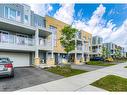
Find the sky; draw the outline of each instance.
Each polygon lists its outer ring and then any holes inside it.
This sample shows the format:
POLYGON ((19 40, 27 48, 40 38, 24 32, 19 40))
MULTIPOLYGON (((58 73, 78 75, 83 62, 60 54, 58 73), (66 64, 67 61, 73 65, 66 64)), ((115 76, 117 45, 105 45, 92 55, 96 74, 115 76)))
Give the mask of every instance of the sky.
POLYGON ((83 30, 93 34, 93 36, 97 35, 102 37, 104 40, 104 42, 112 42, 119 45, 125 48, 127 52, 127 4, 84 4, 86 3, 82 4, 57 4, 57 3, 52 4, 48 3, 50 4, 29 4, 34 12, 42 16, 48 15, 53 17, 64 22, 68 24, 72 24, 73 26, 74 27, 80 29, 78 30, 83 30))

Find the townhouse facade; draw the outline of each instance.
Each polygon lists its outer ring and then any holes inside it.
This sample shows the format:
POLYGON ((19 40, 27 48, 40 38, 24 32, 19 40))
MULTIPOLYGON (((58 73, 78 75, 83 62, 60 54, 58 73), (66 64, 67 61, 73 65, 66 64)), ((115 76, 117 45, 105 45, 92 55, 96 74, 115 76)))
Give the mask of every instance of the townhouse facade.
POLYGON ((92 39, 92 50, 91 57, 97 57, 98 55, 98 57, 102 55, 102 50, 103 42, 103 38, 99 36, 93 36, 92 39))
POLYGON ((30 66, 32 64, 39 64, 40 62, 40 57, 41 59, 41 63, 48 63, 47 59, 48 53, 51 54, 53 49, 51 46, 52 46, 52 42, 51 38, 52 32, 51 30, 46 28, 46 23, 45 18, 40 16, 36 14, 32 11, 31 10, 30 6, 23 4, 0 4, 0 56, 3 57, 8 57, 13 61, 14 67, 26 66, 30 66))
POLYGON ((111 42, 107 43, 103 43, 103 46, 106 47, 109 53, 108 54, 109 57, 115 57, 116 55, 117 50, 119 52, 121 57, 126 57, 126 53, 124 47, 122 47, 118 45, 111 42))
MULTIPOLYGON (((36 14, 31 10, 30 6, 23 4, 0 4, 0 57, 8 57, 13 61, 14 67, 29 66, 33 64, 40 65, 38 64, 43 64, 54 65, 60 63, 61 63, 62 59, 66 59, 66 52, 64 51, 64 47, 62 46, 60 42, 61 32, 60 32, 63 27, 67 24, 48 16, 44 17, 41 16, 36 14)), ((82 30, 76 34, 76 36, 75 41, 77 46, 75 50, 71 52, 70 53, 72 61, 76 64, 80 64, 81 59, 82 57, 82 62, 89 61, 89 51, 93 51, 91 46, 92 42, 92 34, 90 34, 82 30)))
MULTIPOLYGON (((89 55, 92 50, 92 46, 91 48, 92 42, 92 34, 89 33, 82 30, 78 31, 77 30, 76 36, 74 40, 75 40, 75 44, 76 44, 75 50, 74 50, 70 52, 69 51, 70 57, 69 56, 70 64, 71 62, 77 64, 83 64, 85 62, 89 61, 89 55)), ((53 45, 54 49, 53 51, 54 59, 54 63, 57 64, 62 63, 62 61, 64 58, 65 60, 67 56, 65 50, 64 52, 64 47, 62 46, 60 42, 60 37, 62 36, 61 34, 61 30, 65 27, 63 26, 69 25, 63 22, 48 16, 44 17, 46 18, 46 26, 50 28, 51 30, 52 28, 53 34, 53 45)))
MULTIPOLYGON (((20 67, 25 66, 45 64, 48 65, 56 65, 62 63, 67 57, 65 50, 64 52, 64 47, 60 44, 61 31, 67 24, 63 22, 49 16, 42 17, 42 16, 36 14, 31 10, 30 6, 23 4, 0 4, 0 57, 8 57, 13 61, 14 67, 20 67)), ((70 63, 81 64, 82 64, 89 61, 90 57, 101 56, 102 47, 103 43, 103 39, 102 38, 98 36, 93 36, 92 38, 92 34, 87 32, 83 30, 78 30, 76 34, 75 41, 76 46, 74 50, 70 52, 70 58, 69 56, 70 63)), ((105 44, 114 55, 114 45, 110 45, 113 47, 109 48, 110 46, 106 44, 105 44)), ((121 50, 121 55, 125 57, 124 49, 123 47, 119 47, 121 50)))

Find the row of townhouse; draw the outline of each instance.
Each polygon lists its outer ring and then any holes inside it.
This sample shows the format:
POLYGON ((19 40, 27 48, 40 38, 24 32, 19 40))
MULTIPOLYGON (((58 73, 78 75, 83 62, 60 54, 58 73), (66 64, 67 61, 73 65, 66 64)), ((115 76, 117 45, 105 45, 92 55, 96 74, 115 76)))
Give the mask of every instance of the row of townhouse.
MULTIPOLYGON (((23 4, 0 4, 0 57, 8 57, 13 61, 14 67, 29 66, 33 64, 37 65, 42 64, 53 65, 61 63, 63 59, 66 59, 66 52, 64 51, 64 47, 62 46, 60 42, 61 32, 60 32, 63 27, 68 24, 63 22, 49 16, 42 17, 42 16, 36 14, 31 10, 30 6, 23 4)), ((96 36, 92 38, 92 34, 89 33, 83 30, 81 30, 76 33, 75 42, 76 46, 75 50, 71 51, 70 54, 70 63, 81 64, 90 60, 90 57, 95 56, 99 56, 101 55, 101 51, 103 39, 97 36, 96 36)))
POLYGON ((109 52, 108 56, 111 57, 116 57, 116 52, 119 51, 121 57, 126 57, 126 53, 124 47, 122 47, 118 45, 111 42, 109 43, 104 43, 103 46, 106 47, 109 52))
POLYGON ((101 56, 102 54, 102 49, 103 47, 107 48, 108 54, 107 56, 110 57, 114 57, 117 55, 115 55, 118 50, 119 52, 121 57, 126 57, 126 55, 125 48, 111 42, 107 43, 103 43, 103 38, 98 36, 93 36, 92 39, 92 52, 91 57, 101 56))
MULTIPOLYGON (((61 63, 62 59, 66 59, 66 54, 63 47, 60 42, 61 32, 60 32, 63 27, 67 24, 60 21, 49 16, 47 16, 43 17, 34 13, 28 5, 24 4, 0 4, 0 57, 8 57, 13 61, 14 67, 29 66, 33 64, 37 65, 41 63, 41 64, 45 64, 52 65, 61 63)), ((70 52, 71 57, 70 58, 71 62, 78 64, 82 63, 81 62, 81 57, 83 60, 83 62, 89 61, 89 57, 91 52, 92 52, 92 34, 89 33, 82 30, 76 34, 75 43, 76 43, 76 47, 74 51, 70 52)))

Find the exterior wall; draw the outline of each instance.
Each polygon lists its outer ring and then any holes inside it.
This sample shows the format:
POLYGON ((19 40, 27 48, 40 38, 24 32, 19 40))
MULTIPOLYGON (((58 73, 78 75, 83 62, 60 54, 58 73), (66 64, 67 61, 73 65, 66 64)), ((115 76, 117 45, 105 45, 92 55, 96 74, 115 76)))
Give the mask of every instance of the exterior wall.
MULTIPOLYGON (((51 25, 55 27, 56 27, 57 31, 56 36, 57 40, 56 38, 56 45, 54 46, 54 50, 52 50, 56 53, 60 54, 61 53, 65 54, 67 52, 65 52, 63 47, 62 46, 60 42, 61 32, 59 31, 63 30, 61 29, 65 27, 64 26, 68 25, 66 24, 65 23, 58 20, 54 18, 48 16, 44 17, 46 18, 46 27, 49 28, 50 26, 51 25)), ((81 53, 86 53, 88 56, 86 60, 87 61, 89 61, 89 52, 93 51, 92 50, 92 46, 91 48, 92 42, 92 34, 89 33, 82 30, 78 32, 81 32, 81 44, 85 37, 86 41, 87 42, 84 42, 85 46, 84 49, 83 47, 84 51, 80 50, 82 52, 78 53, 80 52, 74 50, 74 51, 70 53, 74 54, 73 53, 77 55, 79 53, 81 55, 83 54, 81 53)), ((81 64, 81 61, 80 63, 81 59, 79 59, 75 58, 74 63, 77 64, 81 64)), ((84 58, 83 59, 84 61, 84 58)))
POLYGON ((102 38, 98 36, 93 36, 92 41, 92 50, 91 57, 100 56, 102 55, 102 50, 103 42, 103 38, 102 38))
POLYGON ((109 43, 104 43, 103 46, 105 46, 108 50, 110 53, 108 56, 112 57, 110 56, 115 57, 116 50, 119 49, 121 54, 121 57, 127 57, 125 55, 125 51, 123 47, 117 45, 111 42, 109 43))
MULTIPOLYGON (((0 4, 0 29, 2 29, 2 31, 7 31, 9 32, 6 37, 10 37, 6 39, 9 41, 7 43, 1 42, 1 32, 0 35, 0 50, 8 51, 12 51, 16 52, 17 51, 21 52, 21 51, 34 53, 35 55, 33 59, 33 55, 32 53, 32 58, 31 62, 33 63, 33 62, 38 65, 39 64, 41 59, 38 57, 42 56, 44 54, 42 54, 39 56, 40 51, 51 52, 52 50, 52 48, 50 48, 51 45, 47 47, 47 45, 42 44, 40 44, 40 38, 43 39, 48 39, 48 41, 46 41, 46 44, 50 41, 51 41, 50 37, 51 33, 51 31, 43 27, 46 27, 45 20, 45 18, 40 16, 36 14, 32 11, 31 10, 30 6, 23 4, 0 4), (22 45, 17 44, 14 40, 14 43, 10 42, 10 38, 12 41, 12 37, 13 35, 16 41, 17 39, 17 34, 21 34, 29 36, 27 37, 29 38, 33 38, 34 40, 35 41, 30 43, 33 43, 33 46, 29 46, 24 44, 22 45), (15 18, 11 18, 9 12, 10 14, 10 9, 11 11, 13 10, 16 14, 17 15, 13 17, 15 18), (6 7, 7 12, 5 17, 5 9, 6 7), (22 18, 17 20, 18 17, 20 18, 22 18), (28 19, 26 23, 26 18, 28 19), (7 15, 8 12, 9 15, 7 15), (37 27, 40 26, 39 28, 37 27), (18 15, 19 12, 19 16, 18 15)), ((27 40, 27 38, 25 37, 20 37, 27 40)), ((45 58, 45 63, 46 61, 46 56, 45 58)), ((4 38, 5 40, 5 37, 4 38)))
POLYGON ((4 13, 5 14, 4 12, 6 6, 7 7, 15 10, 20 12, 21 14, 21 23, 24 23, 24 6, 20 4, 0 4, 0 8, 1 12, 0 10, 0 16, 3 17, 4 17, 4 13))
POLYGON ((83 36, 85 36, 87 42, 88 42, 87 46, 89 49, 89 53, 93 52, 92 51, 92 34, 87 32, 82 32, 84 33, 83 36))
POLYGON ((46 18, 46 27, 49 28, 50 26, 51 25, 57 28, 56 38, 57 36, 56 41, 56 45, 54 47, 54 52, 61 53, 65 53, 64 49, 61 44, 60 42, 61 32, 60 32, 63 27, 64 29, 64 26, 68 25, 58 20, 48 16, 44 17, 46 18))

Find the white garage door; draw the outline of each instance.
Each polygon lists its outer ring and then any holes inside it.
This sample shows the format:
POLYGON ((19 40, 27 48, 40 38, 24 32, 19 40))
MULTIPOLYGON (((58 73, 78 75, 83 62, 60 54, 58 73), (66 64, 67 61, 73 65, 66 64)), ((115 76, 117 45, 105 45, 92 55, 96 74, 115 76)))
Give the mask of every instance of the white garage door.
POLYGON ((13 61, 13 65, 14 67, 18 67, 29 66, 30 64, 30 57, 29 53, 10 53, 4 52, 0 52, 0 57, 6 57, 10 58, 11 61, 13 61))

